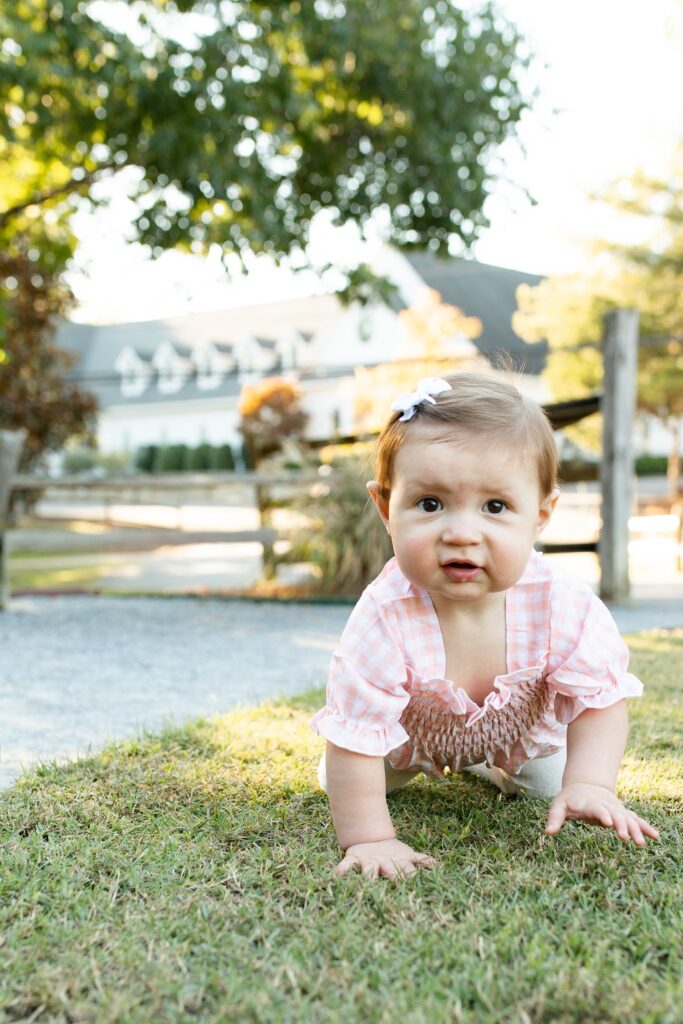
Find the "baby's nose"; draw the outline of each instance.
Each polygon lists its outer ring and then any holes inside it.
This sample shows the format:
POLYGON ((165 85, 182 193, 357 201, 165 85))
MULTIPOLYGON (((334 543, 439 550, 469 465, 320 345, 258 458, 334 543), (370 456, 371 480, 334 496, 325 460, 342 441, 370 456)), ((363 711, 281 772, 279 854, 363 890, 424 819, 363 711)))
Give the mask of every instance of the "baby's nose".
POLYGON ((464 545, 477 544, 481 542, 481 533, 474 516, 467 513, 452 513, 443 524, 442 537, 444 543, 464 545))

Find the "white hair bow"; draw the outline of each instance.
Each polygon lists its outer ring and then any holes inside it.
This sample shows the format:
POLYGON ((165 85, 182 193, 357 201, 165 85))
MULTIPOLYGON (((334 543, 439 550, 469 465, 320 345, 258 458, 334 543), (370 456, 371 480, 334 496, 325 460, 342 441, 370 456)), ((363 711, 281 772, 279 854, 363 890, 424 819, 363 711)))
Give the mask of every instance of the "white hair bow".
POLYGON ((452 389, 450 384, 442 378, 427 378, 419 381, 414 392, 401 394, 391 406, 392 411, 402 412, 399 421, 406 421, 412 418, 420 404, 425 401, 436 404, 434 396, 441 394, 452 389))

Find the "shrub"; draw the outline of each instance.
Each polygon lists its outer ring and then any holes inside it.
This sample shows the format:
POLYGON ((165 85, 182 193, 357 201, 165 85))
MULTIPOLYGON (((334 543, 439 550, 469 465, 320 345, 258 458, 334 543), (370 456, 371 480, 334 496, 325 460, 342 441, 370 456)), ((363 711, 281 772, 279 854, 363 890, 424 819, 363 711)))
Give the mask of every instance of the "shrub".
POLYGON ((658 455, 644 454, 637 457, 635 461, 635 467, 637 475, 643 476, 648 475, 667 475, 668 459, 665 455, 660 456, 658 455))
POLYGON ((367 473, 365 460, 346 458, 334 464, 331 474, 326 481, 315 485, 306 497, 296 503, 297 509, 310 517, 310 526, 294 536, 291 549, 286 558, 288 562, 309 562, 318 569, 319 577, 313 587, 321 594, 332 594, 356 597, 376 576, 393 553, 391 542, 380 518, 373 506, 365 485, 367 473))
POLYGON ((210 444, 204 442, 195 447, 188 450, 186 466, 187 470, 198 472, 207 471, 212 468, 211 463, 213 449, 210 444))
POLYGON ((222 445, 213 447, 211 451, 210 465, 210 469, 215 470, 222 470, 226 471, 235 469, 235 463, 232 448, 229 444, 222 445))
POLYGON ((154 466, 154 472, 164 473, 165 472, 181 472, 185 470, 187 466, 187 456, 188 450, 186 445, 182 444, 175 444, 162 447, 158 451, 154 466))
POLYGON ((135 468, 139 471, 145 473, 152 473, 156 464, 158 453, 158 446, 154 445, 148 445, 138 448, 135 459, 135 468))

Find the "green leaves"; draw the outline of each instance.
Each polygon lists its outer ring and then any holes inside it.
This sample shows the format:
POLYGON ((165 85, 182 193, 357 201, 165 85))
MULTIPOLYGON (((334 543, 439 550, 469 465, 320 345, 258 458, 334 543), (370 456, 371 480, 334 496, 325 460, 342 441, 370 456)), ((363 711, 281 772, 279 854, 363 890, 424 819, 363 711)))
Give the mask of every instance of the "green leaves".
POLYGON ((94 424, 95 400, 64 379, 73 359, 53 345, 51 335, 55 318, 66 313, 73 298, 61 278, 63 267, 58 248, 47 251, 54 259, 39 259, 35 249, 15 246, 13 251, 0 252, 0 419, 0 428, 12 430, 22 428, 27 430, 20 467, 24 471, 37 465, 46 451, 59 449, 73 433, 89 434, 94 424))
MULTIPOLYGON (((678 477, 676 419, 683 414, 683 210, 683 144, 664 180, 653 180, 641 173, 616 183, 602 196, 602 200, 628 217, 631 236, 643 239, 636 244, 622 244, 604 239, 593 246, 600 259, 582 273, 547 279, 535 288, 523 286, 518 293, 519 312, 514 315, 514 327, 527 341, 535 342, 546 336, 551 347, 547 376, 555 395, 560 399, 588 393, 600 386, 602 375, 602 358, 598 349, 579 347, 584 342, 599 342, 602 334, 602 315, 617 306, 639 310, 641 342, 639 348, 638 407, 672 423, 672 459, 669 472, 674 488, 678 477)), ((584 441, 591 441, 591 425, 575 427, 575 435, 584 441)))
MULTIPOLYGON (((199 252, 215 244, 225 252, 266 251, 278 257, 306 244, 311 220, 323 208, 333 209, 340 224, 352 218, 363 226, 379 207, 386 211, 388 238, 399 244, 445 250, 453 234, 469 244, 486 220, 481 210, 491 178, 487 156, 512 133, 526 104, 518 78, 525 65, 516 31, 487 3, 477 14, 423 0, 348 0, 344 3, 231 3, 220 6, 201 2, 122 4, 108 12, 73 0, 47 5, 41 0, 23 0, 0 13, 0 28, 6 41, 0 52, 0 100, 8 122, 0 146, 14 150, 18 145, 52 172, 55 183, 88 193, 97 179, 129 164, 142 169, 136 235, 156 252, 182 243, 199 252)), ((2 194, 8 221, 23 203, 53 204, 51 192, 36 178, 26 181, 22 196, 2 194)))

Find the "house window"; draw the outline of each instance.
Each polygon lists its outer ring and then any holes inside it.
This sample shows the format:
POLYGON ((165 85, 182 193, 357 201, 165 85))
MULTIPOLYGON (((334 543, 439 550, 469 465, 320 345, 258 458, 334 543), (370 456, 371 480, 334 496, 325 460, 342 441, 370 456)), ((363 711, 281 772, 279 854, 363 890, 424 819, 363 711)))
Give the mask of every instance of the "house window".
POLYGON ((162 342, 158 347, 153 358, 153 363, 157 371, 159 391, 167 394, 174 393, 180 390, 192 373, 193 369, 191 361, 178 353, 173 345, 167 342, 162 342))
POLYGON ((114 363, 114 367, 121 377, 120 385, 122 396, 131 398, 140 396, 146 391, 152 376, 152 369, 150 363, 139 356, 135 349, 129 346, 122 350, 114 363))
POLYGON ((161 364, 158 368, 158 386, 160 391, 164 393, 173 393, 179 390, 183 385, 185 377, 181 370, 175 365, 169 362, 161 364))
POLYGON ((197 375, 197 385, 200 390, 211 390, 219 387, 226 376, 234 371, 236 367, 234 356, 228 348, 208 342, 195 349, 193 356, 193 360, 197 375))
POLYGON ((219 386, 222 379, 222 374, 218 365, 218 361, 214 352, 208 348, 204 348, 197 352, 195 356, 195 363, 197 371, 197 385, 199 389, 206 390, 210 390, 219 386))

